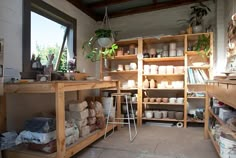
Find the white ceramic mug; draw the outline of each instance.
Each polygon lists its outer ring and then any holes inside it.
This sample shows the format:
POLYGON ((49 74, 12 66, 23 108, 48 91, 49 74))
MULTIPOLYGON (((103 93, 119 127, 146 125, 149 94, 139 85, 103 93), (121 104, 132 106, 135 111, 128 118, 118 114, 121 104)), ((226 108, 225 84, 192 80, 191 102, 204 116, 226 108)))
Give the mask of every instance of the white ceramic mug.
POLYGON ((176 101, 176 103, 181 104, 183 104, 184 100, 184 98, 177 98, 176 101))

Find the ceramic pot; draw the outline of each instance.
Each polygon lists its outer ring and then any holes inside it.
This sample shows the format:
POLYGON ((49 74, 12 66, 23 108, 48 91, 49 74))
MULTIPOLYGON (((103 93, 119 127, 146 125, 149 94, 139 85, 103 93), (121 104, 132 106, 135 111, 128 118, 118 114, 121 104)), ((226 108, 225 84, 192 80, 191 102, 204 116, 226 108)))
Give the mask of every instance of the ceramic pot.
POLYGON ((153 112, 154 114, 154 118, 161 119, 162 117, 162 112, 160 111, 155 111, 153 112))
POLYGON ((174 104, 176 103, 176 98, 169 98, 169 103, 174 104))
POLYGON ((162 116, 163 118, 167 118, 167 116, 168 112, 166 111, 160 111, 162 112, 162 116))
POLYGON ((150 102, 155 102, 155 98, 150 98, 150 102))
POLYGON ((184 100, 184 98, 177 98, 176 101, 176 103, 181 104, 183 104, 184 100))
POLYGON ((117 51, 117 56, 123 56, 123 50, 121 49, 117 51))
POLYGON ((125 70, 128 71, 130 70, 130 65, 125 65, 125 70))
POLYGON ((176 50, 176 43, 171 43, 170 42, 169 47, 170 52, 172 50, 176 50))
POLYGON ((151 48, 149 52, 150 58, 155 58, 156 56, 156 49, 155 48, 151 48))
POLYGON ((168 103, 168 98, 162 98, 163 103, 168 103))
POLYGON ((149 98, 147 97, 142 100, 145 102, 149 102, 149 98))
POLYGON ((150 72, 150 66, 148 65, 144 65, 143 70, 144 68, 144 74, 149 74, 150 72))
POLYGON ((175 112, 175 118, 178 120, 183 120, 183 112, 175 112))
POLYGON ((154 79, 151 79, 150 82, 150 88, 155 88, 156 87, 156 83, 154 79))
POLYGON ((201 25, 195 25, 197 26, 193 26, 193 33, 201 33, 203 30, 203 26, 201 25))
POLYGON ((117 70, 119 71, 123 71, 123 65, 121 64, 119 64, 117 70))
POLYGON ((193 27, 189 26, 186 31, 188 35, 189 34, 192 34, 192 28, 193 27))
POLYGON ((169 119, 174 119, 175 117, 175 112, 173 111, 168 111, 167 115, 168 113, 168 116, 169 119))
POLYGON ((156 98, 156 102, 159 103, 160 103, 162 99, 160 98, 156 98))
POLYGON ((111 46, 114 42, 114 38, 110 38, 105 37, 101 38, 98 38, 98 44, 103 47, 107 48, 111 47, 111 46))
POLYGON ((143 88, 149 88, 149 80, 147 79, 145 79, 143 83, 143 88))
POLYGON ((158 66, 156 65, 150 65, 150 73, 153 74, 157 74, 158 66))
POLYGON ((174 72, 174 66, 173 65, 169 65, 167 66, 166 67, 166 74, 173 74, 174 72))
POLYGON ((145 117, 148 118, 152 118, 153 116, 153 111, 145 111, 145 117))
POLYGON ((147 52, 143 54, 143 58, 150 58, 149 52, 148 54, 147 52))
POLYGON ((137 64, 135 63, 130 63, 130 70, 136 70, 137 68, 137 64))

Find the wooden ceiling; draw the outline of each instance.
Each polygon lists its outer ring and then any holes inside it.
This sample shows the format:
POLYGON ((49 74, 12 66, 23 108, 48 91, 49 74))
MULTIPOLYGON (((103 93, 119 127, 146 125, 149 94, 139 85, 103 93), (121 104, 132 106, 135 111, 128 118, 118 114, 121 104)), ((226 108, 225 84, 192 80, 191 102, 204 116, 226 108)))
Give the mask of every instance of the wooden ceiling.
POLYGON ((193 3, 201 2, 204 1, 208 1, 206 0, 66 0, 68 1, 74 5, 79 9, 95 20, 100 22, 103 18, 105 13, 105 7, 109 8, 108 9, 108 14, 109 18, 113 18, 118 17, 134 14, 153 11, 157 10, 166 9, 183 5, 187 5, 193 3))

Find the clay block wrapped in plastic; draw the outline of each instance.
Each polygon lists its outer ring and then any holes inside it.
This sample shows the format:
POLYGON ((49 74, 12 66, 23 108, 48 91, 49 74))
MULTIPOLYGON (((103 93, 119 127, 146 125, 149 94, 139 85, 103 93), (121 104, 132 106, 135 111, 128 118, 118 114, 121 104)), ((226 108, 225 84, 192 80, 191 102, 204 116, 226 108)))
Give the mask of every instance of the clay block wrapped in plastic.
POLYGON ((89 125, 90 129, 90 133, 96 130, 97 128, 97 127, 94 123, 93 125, 89 125))
POLYGON ((82 111, 88 107, 88 105, 87 101, 80 102, 76 101, 72 102, 69 104, 69 110, 72 111, 77 111, 81 112, 82 111))
POLYGON ((89 117, 88 120, 88 124, 91 125, 95 124, 96 122, 96 117, 89 117))
POLYGON ((95 117, 96 115, 95 109, 89 109, 89 117, 95 117))
POLYGON ((56 130, 56 120, 53 118, 37 117, 33 118, 31 120, 27 120, 25 123, 25 130, 27 131, 41 133, 48 133, 56 130))
POLYGON ((89 115, 88 109, 84 109, 86 110, 79 112, 71 111, 70 113, 71 119, 81 120, 86 119, 89 115))
POLYGON ((101 117, 96 117, 96 124, 99 129, 101 129, 105 128, 105 117, 103 116, 99 116, 101 117))
POLYGON ((90 132, 90 127, 89 126, 85 126, 81 128, 79 134, 82 138, 83 137, 89 134, 90 132))
POLYGON ((80 120, 75 120, 74 119, 75 123, 79 129, 80 129, 88 124, 88 122, 87 117, 86 119, 80 120))

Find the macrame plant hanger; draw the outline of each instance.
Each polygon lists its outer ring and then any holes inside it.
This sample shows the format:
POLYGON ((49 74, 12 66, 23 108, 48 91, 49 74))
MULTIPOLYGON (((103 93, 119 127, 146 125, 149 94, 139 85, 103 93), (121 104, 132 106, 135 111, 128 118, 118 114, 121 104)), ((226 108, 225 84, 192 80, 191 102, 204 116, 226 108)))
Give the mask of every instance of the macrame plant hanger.
MULTIPOLYGON (((101 27, 101 29, 107 30, 111 30, 111 28, 109 19, 108 15, 107 6, 105 8, 105 13, 101 27)), ((108 39, 107 38, 106 43, 107 44, 105 44, 101 44, 104 42, 105 42, 105 41, 102 42, 101 42, 98 40, 99 45, 101 45, 103 47, 110 47, 114 42, 114 37, 112 32, 111 31, 111 35, 108 39), (111 44, 108 44, 107 43, 108 42, 111 44), (109 41, 108 40, 109 38, 109 41)))

